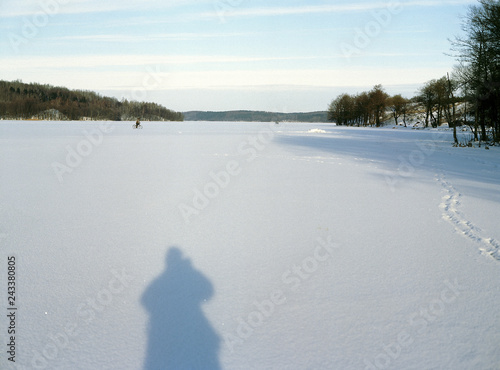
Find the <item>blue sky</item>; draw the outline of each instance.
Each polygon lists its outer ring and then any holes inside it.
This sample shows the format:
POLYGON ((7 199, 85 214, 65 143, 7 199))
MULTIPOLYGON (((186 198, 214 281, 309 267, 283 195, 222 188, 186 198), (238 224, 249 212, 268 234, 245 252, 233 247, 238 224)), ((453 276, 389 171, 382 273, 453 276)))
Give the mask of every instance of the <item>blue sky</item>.
POLYGON ((451 52, 449 39, 461 33, 461 17, 466 14, 468 6, 476 4, 475 0, 392 0, 388 1, 346 0, 279 1, 271 0, 141 0, 49 0, 27 1, 2 0, 0 4, 0 79, 44 83, 94 91, 122 99, 155 101, 177 111, 249 109, 288 112, 325 110, 332 99, 342 92, 354 93, 368 90, 376 84, 382 84, 389 94, 399 93, 411 97, 424 82, 444 75, 452 70, 455 60, 444 54, 451 52))

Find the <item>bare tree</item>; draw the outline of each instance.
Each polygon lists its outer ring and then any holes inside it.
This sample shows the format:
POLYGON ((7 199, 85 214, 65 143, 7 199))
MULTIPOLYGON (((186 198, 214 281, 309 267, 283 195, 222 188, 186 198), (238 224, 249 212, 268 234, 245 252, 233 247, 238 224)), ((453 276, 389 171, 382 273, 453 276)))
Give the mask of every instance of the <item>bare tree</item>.
POLYGON ((398 94, 388 99, 388 106, 392 113, 396 127, 398 124, 398 120, 403 114, 403 121, 406 128, 406 115, 408 111, 409 100, 405 98, 400 94, 398 94))
POLYGON ((431 80, 424 84, 424 85, 419 91, 419 93, 416 98, 419 103, 425 108, 425 127, 428 127, 430 119, 433 115, 433 108, 435 104, 436 99, 435 92, 433 86, 437 80, 431 80))
POLYGON ((487 140, 486 126, 493 127, 493 136, 494 140, 500 141, 500 34, 500 2, 492 0, 479 0, 479 5, 471 6, 463 24, 464 37, 457 37, 452 43, 452 50, 456 53, 456 57, 460 64, 456 74, 460 77, 461 83, 471 94, 476 123, 481 129, 481 139, 487 140))
POLYGON ((370 98, 370 102, 372 114, 374 120, 377 127, 380 127, 382 121, 384 117, 385 110, 389 96, 383 89, 382 85, 376 85, 368 94, 370 98))

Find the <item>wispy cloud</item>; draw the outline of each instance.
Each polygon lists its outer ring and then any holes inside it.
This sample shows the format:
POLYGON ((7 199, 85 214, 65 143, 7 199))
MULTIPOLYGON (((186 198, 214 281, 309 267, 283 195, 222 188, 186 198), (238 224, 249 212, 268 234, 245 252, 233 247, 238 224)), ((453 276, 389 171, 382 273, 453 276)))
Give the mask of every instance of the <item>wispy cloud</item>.
POLYGON ((405 68, 396 69, 388 68, 375 70, 371 68, 354 68, 348 71, 341 69, 325 69, 321 70, 313 69, 268 70, 258 71, 251 70, 237 71, 193 72, 182 72, 168 75, 168 88, 225 88, 248 87, 284 86, 309 87, 340 87, 367 86, 378 84, 391 85, 421 83, 435 76, 441 75, 444 71, 434 68, 422 68, 409 70, 405 68))
POLYGON ((108 0, 104 1, 98 0, 81 0, 61 1, 55 0, 52 2, 36 0, 25 0, 23 1, 9 1, 8 4, 3 4, 0 18, 23 16, 28 16, 39 12, 43 12, 47 7, 46 3, 51 3, 51 10, 56 9, 55 13, 60 14, 73 14, 96 13, 129 10, 139 10, 164 9, 178 7, 192 4, 211 3, 213 0, 171 0, 167 1, 159 0, 143 0, 139 2, 135 0, 108 0))
POLYGON ((324 57, 307 56, 275 57, 257 57, 241 56, 219 55, 179 55, 175 56, 155 55, 146 55, 124 54, 122 55, 104 55, 60 56, 30 57, 0 58, 0 65, 2 65, 2 71, 15 71, 49 69, 56 70, 81 68, 102 69, 127 66, 132 67, 161 66, 173 65, 202 64, 242 63, 253 62, 294 60, 300 60, 323 59, 324 57))
MULTIPOLYGON (((214 70, 211 66, 224 70, 227 64, 233 64, 237 67, 243 65, 248 69, 250 63, 255 63, 255 71, 260 69, 257 63, 266 62, 297 62, 297 65, 312 65, 309 63, 328 61, 333 64, 339 61, 346 61, 342 53, 329 53, 324 55, 261 56, 233 55, 168 55, 140 54, 115 54, 59 56, 0 57, 0 63, 3 72, 16 72, 20 73, 24 71, 92 69, 108 70, 118 67, 123 67, 129 70, 135 70, 151 66, 157 66, 166 69, 177 66, 198 65, 197 68, 214 70)), ((440 51, 428 50, 415 51, 387 51, 365 52, 353 57, 361 59, 370 57, 397 58, 419 57, 434 55, 440 51)), ((133 42, 128 35, 99 35, 89 36, 81 35, 62 37, 58 39, 68 41, 101 40, 105 42, 133 42)), ((159 38, 166 37, 170 38, 209 37, 217 37, 217 34, 196 34, 175 34, 155 35, 159 38)))
MULTIPOLYGON (((170 72, 168 66, 157 65, 153 67, 144 66, 125 71, 116 68, 117 63, 113 59, 107 63, 114 67, 107 70, 96 68, 81 68, 95 65, 102 66, 103 60, 90 60, 77 62, 77 57, 73 60, 78 63, 76 75, 72 68, 59 68, 55 65, 49 66, 54 60, 37 60, 38 68, 28 68, 27 63, 16 70, 11 68, 4 71, 5 76, 11 75, 24 80, 67 86, 73 88, 95 90, 126 90, 137 86, 141 86, 141 82, 151 68, 155 71, 155 75, 164 82, 154 90, 213 89, 244 88, 278 86, 311 87, 345 87, 368 86, 377 84, 392 85, 422 83, 445 73, 447 69, 433 68, 375 68, 363 67, 346 69, 269 69, 253 70, 249 69, 233 70, 206 70, 178 71, 170 72), (40 75, 45 79, 40 81, 40 75)), ((126 62, 134 64, 148 62, 144 59, 126 62)), ((218 57, 219 60, 230 61, 237 60, 233 58, 218 57)), ((195 61, 197 59, 185 59, 195 61)))
MULTIPOLYGON (((391 5, 406 7, 430 7, 452 5, 463 5, 477 2, 473 0, 445 0, 441 1, 421 0, 414 0, 412 1, 404 1, 391 3, 385 2, 364 2, 344 4, 326 5, 293 6, 285 7, 271 7, 245 8, 241 7, 232 9, 224 13, 224 17, 253 17, 274 16, 297 15, 329 13, 363 12, 386 8, 391 5)), ((203 17, 218 17, 217 12, 206 12, 199 15, 203 17)))
POLYGON ((134 42, 157 41, 196 41, 219 38, 255 36, 257 34, 255 33, 248 32, 246 33, 164 33, 140 35, 120 34, 108 34, 86 35, 81 35, 63 36, 48 38, 48 40, 59 41, 80 41, 103 42, 122 42, 129 43, 134 42))

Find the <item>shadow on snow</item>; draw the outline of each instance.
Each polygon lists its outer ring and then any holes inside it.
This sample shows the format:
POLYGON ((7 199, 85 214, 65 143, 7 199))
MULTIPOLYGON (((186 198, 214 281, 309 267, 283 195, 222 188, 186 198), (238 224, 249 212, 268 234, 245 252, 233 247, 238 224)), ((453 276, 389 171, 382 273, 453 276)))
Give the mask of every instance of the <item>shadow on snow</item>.
POLYGON ((204 369, 211 370, 220 369, 218 355, 220 344, 220 338, 204 315, 201 305, 213 296, 214 290, 210 281, 200 272, 193 267, 190 260, 183 255, 180 249, 173 247, 167 253, 165 271, 150 284, 142 296, 142 304, 149 313, 149 329, 147 352, 144 366, 144 370, 163 369, 204 369))
POLYGON ((329 153, 348 156, 362 160, 378 162, 389 176, 398 178, 400 183, 410 177, 417 181, 421 180, 418 171, 428 171, 431 175, 443 173, 469 182, 468 186, 474 195, 500 203, 500 196, 496 190, 492 192, 490 185, 498 186, 500 182, 498 153, 493 152, 498 148, 493 148, 486 154, 483 149, 473 148, 453 148, 451 133, 405 130, 334 128, 329 134, 320 136, 314 135, 285 135, 276 137, 275 141, 279 144, 289 146, 295 154, 300 156, 302 151, 297 148, 306 147, 329 153))

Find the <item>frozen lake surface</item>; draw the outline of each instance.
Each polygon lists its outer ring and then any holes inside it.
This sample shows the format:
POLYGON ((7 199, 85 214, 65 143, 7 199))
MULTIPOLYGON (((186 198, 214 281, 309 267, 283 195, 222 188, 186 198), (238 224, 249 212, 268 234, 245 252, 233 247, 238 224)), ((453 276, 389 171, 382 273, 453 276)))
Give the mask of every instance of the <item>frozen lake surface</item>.
MULTIPOLYGON (((0 229, 2 286, 6 287, 7 257, 16 257, 16 304, 15 365, 2 356, 0 367, 10 369, 162 369, 166 368, 247 369, 498 369, 500 365, 500 160, 500 148, 452 148, 450 131, 402 129, 345 128, 327 124, 285 123, 143 123, 143 130, 132 130, 132 123, 96 122, 29 122, 1 121, 0 126, 0 229)), ((7 333, 7 299, 2 299, 1 333, 7 333)), ((2 334, 5 350, 9 340, 2 334)))

